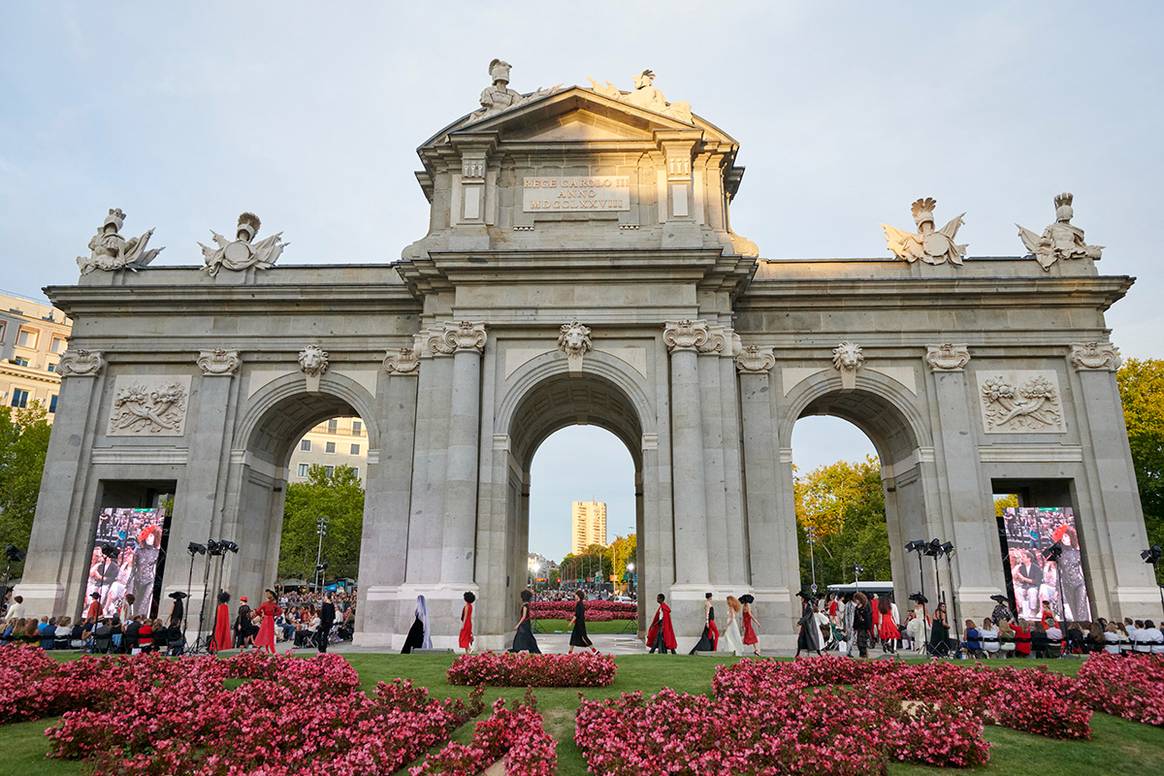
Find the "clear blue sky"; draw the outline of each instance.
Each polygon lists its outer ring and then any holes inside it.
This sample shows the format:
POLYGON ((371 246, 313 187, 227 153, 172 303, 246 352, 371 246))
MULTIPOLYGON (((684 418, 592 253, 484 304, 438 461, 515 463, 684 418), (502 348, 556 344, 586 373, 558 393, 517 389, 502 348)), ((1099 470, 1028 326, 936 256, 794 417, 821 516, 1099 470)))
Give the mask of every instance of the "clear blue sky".
MULTIPOLYGON (((733 209, 733 224, 768 256, 886 256, 879 223, 910 224, 909 203, 920 194, 937 197, 939 218, 968 212, 961 233, 974 256, 1020 253, 1014 222, 1039 230, 1051 219, 1053 194, 1073 190, 1077 224, 1106 249, 1101 271, 1140 276, 1137 286, 1109 315, 1115 341, 1128 356, 1160 356, 1164 311, 1158 240, 1159 183, 1163 178, 1164 4, 1055 2, 945 4, 706 2, 553 4, 512 2, 432 5, 385 3, 8 3, 0 30, 0 286, 35 297, 42 286, 74 280, 75 260, 109 206, 127 211, 127 232, 157 227, 154 245, 167 246, 157 263, 198 263, 197 241, 230 227, 241 210, 253 210, 291 242, 280 263, 388 261, 425 232, 426 204, 413 177, 416 145, 475 105, 491 57, 513 63, 513 87, 523 91, 557 83, 585 83, 587 75, 625 85, 645 66, 657 71, 657 86, 738 138, 747 174, 733 209)), ((617 448, 582 434, 573 446, 547 443, 535 465, 549 472, 535 484, 534 514, 564 515, 532 526, 531 547, 556 556, 568 545, 568 501, 603 494, 605 480, 557 477, 550 456, 606 462, 617 448)), ((802 468, 865 454, 867 442, 824 421, 820 431, 796 434, 796 460, 802 468)))

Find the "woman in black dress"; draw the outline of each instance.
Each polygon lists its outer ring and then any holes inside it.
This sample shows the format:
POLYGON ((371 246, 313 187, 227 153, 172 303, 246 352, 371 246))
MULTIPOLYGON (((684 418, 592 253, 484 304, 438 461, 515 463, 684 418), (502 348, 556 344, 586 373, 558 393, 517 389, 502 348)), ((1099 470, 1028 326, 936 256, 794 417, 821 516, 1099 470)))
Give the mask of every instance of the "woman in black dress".
POLYGON ((712 593, 705 593, 705 623, 699 640, 688 654, 693 655, 697 652, 716 652, 718 645, 718 631, 715 622, 714 609, 711 602, 712 593))
POLYGON ((532 599, 532 593, 528 590, 522 590, 521 595, 521 615, 515 630, 515 635, 511 652, 524 652, 537 653, 541 652, 532 631, 532 622, 529 609, 529 604, 532 599))
POLYGON ((570 637, 568 653, 572 653, 575 647, 587 647, 593 652, 598 652, 588 637, 585 620, 585 611, 584 602, 585 594, 583 590, 579 589, 575 593, 576 602, 572 623, 573 629, 570 637))
POLYGON ((402 650, 402 654, 410 654, 412 650, 426 648, 425 641, 427 626, 427 612, 424 596, 420 595, 417 600, 417 606, 414 612, 414 620, 406 637, 402 650))

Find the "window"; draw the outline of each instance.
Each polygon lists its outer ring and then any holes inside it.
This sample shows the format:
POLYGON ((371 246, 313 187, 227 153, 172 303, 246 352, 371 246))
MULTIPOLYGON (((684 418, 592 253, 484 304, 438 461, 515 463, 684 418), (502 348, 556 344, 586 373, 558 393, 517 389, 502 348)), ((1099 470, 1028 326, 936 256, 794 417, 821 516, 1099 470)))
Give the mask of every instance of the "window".
POLYGON ((309 464, 303 463, 298 464, 298 476, 303 477, 307 477, 309 473, 309 464))
POLYGON ((306 452, 311 452, 311 440, 305 438, 301 440, 300 445, 300 450, 306 452))
POLYGON ((7 323, 6 321, 0 321, 0 343, 4 343, 6 334, 7 323))
POLYGON ((325 468, 325 472, 328 477, 332 477, 335 471, 335 467, 330 465, 323 467, 325 468))
POLYGON ((18 366, 27 367, 30 365, 29 359, 21 357, 16 357, 13 359, 13 363, 18 366))
POLYGON ((33 349, 37 348, 38 334, 36 330, 21 328, 17 337, 17 346, 33 349))
POLYGON ((325 443, 325 453, 332 454, 336 453, 336 446, 335 442, 329 441, 325 443))
POLYGON ((57 364, 51 362, 47 364, 47 371, 51 373, 56 373, 57 364))
POLYGON ((361 477, 360 475, 360 471, 358 468, 352 467, 351 469, 356 480, 360 481, 361 477))
POLYGON ((353 420, 352 425, 352 435, 362 435, 362 420, 353 420))
POLYGON ((338 419, 330 419, 327 424, 327 433, 333 434, 337 433, 338 429, 338 419))
POLYGON ((53 337, 50 346, 50 351, 55 354, 62 352, 64 345, 64 339, 60 337, 53 337))
POLYGON ((355 455, 360 455, 360 444, 354 444, 356 443, 350 445, 350 454, 355 455))
POLYGON ((26 408, 29 398, 29 391, 22 389, 14 388, 12 393, 11 406, 15 408, 26 408))
POLYGON ((57 409, 58 396, 53 394, 50 398, 48 413, 55 413, 57 409))

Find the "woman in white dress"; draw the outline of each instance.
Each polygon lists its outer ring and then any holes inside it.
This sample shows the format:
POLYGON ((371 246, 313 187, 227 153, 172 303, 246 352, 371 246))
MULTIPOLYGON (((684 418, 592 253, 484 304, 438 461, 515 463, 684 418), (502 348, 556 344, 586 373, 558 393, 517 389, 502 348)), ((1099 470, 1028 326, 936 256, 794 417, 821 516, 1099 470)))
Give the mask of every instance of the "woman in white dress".
POLYGON ((739 623, 742 607, 740 602, 736 597, 729 595, 727 599, 727 620, 720 641, 720 645, 722 650, 735 656, 741 656, 744 651, 739 623))

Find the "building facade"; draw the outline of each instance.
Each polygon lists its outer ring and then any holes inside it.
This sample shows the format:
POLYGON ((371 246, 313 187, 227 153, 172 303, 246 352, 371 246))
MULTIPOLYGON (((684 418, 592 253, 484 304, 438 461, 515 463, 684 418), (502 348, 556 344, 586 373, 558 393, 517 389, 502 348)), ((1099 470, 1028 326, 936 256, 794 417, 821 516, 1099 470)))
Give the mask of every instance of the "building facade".
MULTIPOLYGON (((417 594, 426 595, 434 645, 455 646, 463 592, 476 592, 478 648, 504 647, 527 574, 530 472, 536 448, 555 430, 578 423, 601 425, 626 443, 635 467, 638 596, 667 595, 683 646, 699 635, 704 595, 753 594, 767 649, 794 643, 800 585, 790 438, 799 417, 824 414, 848 419, 871 437, 881 461, 896 596, 940 588, 953 596, 956 616, 983 617, 1011 587, 991 494, 1016 492, 1025 506, 1072 507, 1078 529, 1077 561, 1096 616, 1154 616, 1159 603, 1150 568, 1138 558, 1147 538, 1114 373, 1119 364, 1103 314, 1132 288, 1132 277, 1099 273, 1098 256, 1057 200, 1055 222, 1017 257, 968 258, 954 239, 961 219, 935 230, 933 200, 914 203, 915 233, 886 229, 892 254, 870 259, 764 259, 728 218, 743 175, 735 139, 682 103, 668 102, 643 73, 633 89, 571 87, 520 94, 507 87, 508 69, 499 62, 480 109, 453 122, 420 145, 419 185, 431 208, 428 232, 391 265, 277 265, 279 237, 258 238, 254 214, 240 216, 236 240, 222 237, 200 265, 119 269, 120 253, 48 296, 78 324, 60 370, 65 377, 21 591, 31 614, 80 613, 96 514, 105 506, 133 506, 160 489, 175 496, 163 593, 187 586, 186 543, 224 535, 241 545, 221 568, 224 588, 255 597, 276 578, 283 498, 295 446, 304 433, 331 417, 360 417, 368 433, 357 642, 397 649, 412 622, 417 594), (941 564, 916 566, 904 545, 933 536, 957 547, 941 564)), ((215 592, 194 584, 192 607, 206 606, 215 592)))
POLYGON ((51 423, 57 412, 61 381, 57 369, 61 355, 65 352, 72 324, 63 312, 47 304, 16 295, 0 292, 0 404, 15 409, 23 409, 37 402, 47 410, 47 419, 51 423))
POLYGON ((572 543, 572 554, 581 554, 592 545, 607 546, 607 535, 606 502, 593 501, 573 501, 571 507, 572 543))
POLYGON ((349 417, 329 419, 318 424, 308 431, 296 445, 292 454, 288 470, 288 483, 307 482, 310 466, 317 465, 323 467, 329 475, 342 467, 354 469, 361 483, 365 482, 367 461, 367 433, 361 419, 349 417))

